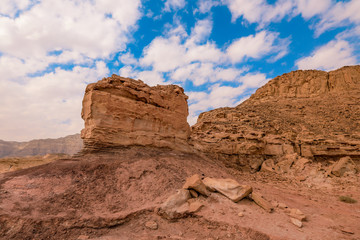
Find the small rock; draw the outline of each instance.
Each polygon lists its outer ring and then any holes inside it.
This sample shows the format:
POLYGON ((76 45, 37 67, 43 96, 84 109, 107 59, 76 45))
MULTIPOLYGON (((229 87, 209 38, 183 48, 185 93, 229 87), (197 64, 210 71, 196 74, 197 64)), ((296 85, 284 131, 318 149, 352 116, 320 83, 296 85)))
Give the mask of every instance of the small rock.
POLYGON ((270 202, 269 202, 261 196, 262 195, 256 192, 253 192, 251 195, 251 199, 258 205, 265 210, 270 213, 273 211, 273 208, 270 202))
POLYGON ((243 217, 244 216, 243 212, 239 212, 238 215, 239 217, 243 217))
POLYGON ((354 234, 354 233, 351 229, 344 227, 340 227, 340 230, 344 233, 350 234, 354 234))
POLYGON ((183 187, 185 189, 192 189, 205 196, 209 196, 209 193, 206 187, 198 174, 196 174, 188 178, 187 178, 185 183, 183 187))
POLYGON ((354 174, 358 171, 357 170, 356 166, 352 159, 348 156, 340 159, 340 160, 330 167, 330 172, 334 175, 338 177, 339 177, 343 176, 345 172, 349 172, 354 174))
POLYGON ((304 213, 303 213, 298 209, 289 209, 289 211, 288 215, 292 218, 298 219, 298 220, 302 221, 306 220, 306 217, 304 213))
POLYGON ((195 201, 190 203, 189 204, 189 212, 192 213, 198 212, 201 208, 201 207, 205 206, 199 201, 195 201))
POLYGON ((81 240, 85 240, 89 239, 89 236, 85 235, 81 235, 76 239, 81 240))
POLYGON ((287 205, 283 203, 279 203, 278 206, 279 208, 283 210, 289 207, 287 205))
POLYGON ((158 224, 154 221, 148 221, 145 223, 145 227, 149 229, 156 230, 158 229, 158 224))
POLYGON ((291 223, 292 223, 296 226, 300 228, 303 226, 302 222, 299 220, 295 218, 290 217, 290 219, 291 223))
POLYGON ((190 189, 189 191, 191 195, 193 198, 196 198, 200 195, 194 190, 190 189))

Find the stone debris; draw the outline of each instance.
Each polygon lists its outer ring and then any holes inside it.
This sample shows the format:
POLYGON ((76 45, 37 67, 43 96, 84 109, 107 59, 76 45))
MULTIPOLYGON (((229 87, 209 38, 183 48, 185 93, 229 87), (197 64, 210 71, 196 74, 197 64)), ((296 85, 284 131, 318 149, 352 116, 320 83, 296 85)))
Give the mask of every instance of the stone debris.
POLYGON ((208 177, 203 180, 203 182, 210 191, 215 191, 219 192, 230 199, 235 202, 237 202, 246 197, 252 192, 252 187, 250 186, 245 185, 241 185, 236 181, 232 179, 220 179, 210 178, 208 177))
POLYGON ((252 192, 251 195, 251 199, 258 205, 265 210, 270 213, 273 211, 273 207, 270 202, 265 199, 262 195, 256 192, 252 192))
POLYGON ((159 207, 161 208, 156 209, 157 214, 168 220, 174 219, 181 218, 189 214, 189 205, 187 201, 191 198, 190 192, 188 190, 184 189, 179 189, 176 193, 168 197, 168 199, 159 207))
POLYGON ((290 217, 290 219, 291 223, 292 223, 296 226, 300 228, 304 225, 303 224, 302 221, 298 220, 298 219, 290 217))
POLYGON ((300 211, 299 209, 295 209, 293 208, 288 210, 288 215, 292 218, 293 218, 297 219, 301 221, 305 221, 306 219, 306 218, 305 214, 300 211))
POLYGON ((187 178, 185 183, 183 186, 184 189, 190 189, 194 190, 199 193, 205 196, 209 196, 210 193, 208 191, 206 187, 198 174, 196 174, 192 176, 188 178, 187 178))
POLYGON ((145 227, 152 230, 156 230, 158 229, 158 225, 157 222, 153 221, 148 221, 145 223, 145 227))
POLYGON ((197 198, 199 195, 195 190, 191 189, 189 191, 190 193, 193 198, 197 198))
POLYGON ((204 205, 205 204, 203 204, 199 201, 192 201, 194 202, 190 202, 189 205, 189 212, 191 213, 195 213, 199 211, 204 205))
POLYGON ((76 239, 81 240, 85 240, 89 239, 89 236, 85 235, 81 235, 76 239))
POLYGON ((279 203, 278 208, 282 209, 283 210, 284 210, 289 207, 287 205, 283 203, 279 203))
POLYGON ((350 159, 352 158, 348 156, 342 158, 337 162, 336 162, 331 166, 330 167, 328 172, 333 175, 337 177, 342 177, 345 173, 349 173, 356 174, 358 170, 357 169, 356 165, 352 159, 350 159))

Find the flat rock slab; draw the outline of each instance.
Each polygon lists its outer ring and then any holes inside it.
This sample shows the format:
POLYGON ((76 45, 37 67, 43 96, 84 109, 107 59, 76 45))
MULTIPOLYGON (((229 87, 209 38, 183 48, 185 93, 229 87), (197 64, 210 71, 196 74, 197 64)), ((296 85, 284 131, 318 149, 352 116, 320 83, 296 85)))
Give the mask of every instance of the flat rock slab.
POLYGON ((245 185, 241 185, 236 181, 232 179, 222 179, 208 178, 204 178, 203 182, 207 188, 211 191, 215 191, 219 192, 230 199, 235 202, 237 202, 246 197, 252 192, 252 187, 250 186, 245 185))

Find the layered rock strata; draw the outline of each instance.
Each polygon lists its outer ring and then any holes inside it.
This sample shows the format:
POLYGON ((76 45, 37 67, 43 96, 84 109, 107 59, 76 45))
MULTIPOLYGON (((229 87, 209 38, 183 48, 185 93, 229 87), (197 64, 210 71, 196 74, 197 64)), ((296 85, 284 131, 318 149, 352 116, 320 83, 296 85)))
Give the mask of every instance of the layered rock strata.
POLYGON ((147 146, 164 147, 186 151, 190 149, 187 143, 190 133, 190 128, 187 122, 188 111, 187 98, 182 88, 178 86, 172 85, 150 87, 140 80, 135 80, 112 75, 112 76, 87 86, 83 102, 82 117, 85 122, 85 128, 81 131, 81 136, 84 140, 84 151, 96 151, 102 149, 111 147, 135 145, 147 146))
POLYGON ((259 89, 246 101, 234 108, 221 108, 200 114, 197 124, 192 127, 191 141, 194 147, 214 157, 227 161, 232 167, 251 164, 258 159, 266 159, 296 153, 300 156, 317 160, 339 158, 343 156, 350 156, 354 159, 360 159, 360 66, 351 66, 328 72, 311 70, 307 71, 295 71, 275 78, 259 89))

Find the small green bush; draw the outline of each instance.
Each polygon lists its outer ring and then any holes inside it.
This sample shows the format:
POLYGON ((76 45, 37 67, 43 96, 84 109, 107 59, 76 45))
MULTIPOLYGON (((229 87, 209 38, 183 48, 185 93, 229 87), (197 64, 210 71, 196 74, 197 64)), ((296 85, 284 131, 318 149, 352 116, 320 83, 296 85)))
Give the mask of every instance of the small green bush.
POLYGON ((346 203, 355 203, 358 201, 348 196, 341 196, 340 195, 339 200, 346 203))

